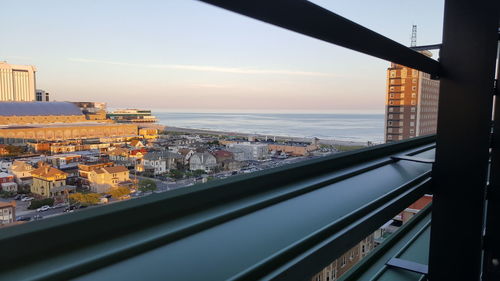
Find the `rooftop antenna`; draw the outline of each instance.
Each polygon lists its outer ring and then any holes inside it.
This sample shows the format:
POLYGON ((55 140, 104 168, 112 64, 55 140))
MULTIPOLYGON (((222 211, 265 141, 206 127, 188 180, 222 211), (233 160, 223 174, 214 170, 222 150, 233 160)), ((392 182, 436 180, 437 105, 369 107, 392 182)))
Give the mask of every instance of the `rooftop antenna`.
POLYGON ((417 25, 412 25, 412 29, 411 42, 411 47, 416 47, 417 45, 417 25))

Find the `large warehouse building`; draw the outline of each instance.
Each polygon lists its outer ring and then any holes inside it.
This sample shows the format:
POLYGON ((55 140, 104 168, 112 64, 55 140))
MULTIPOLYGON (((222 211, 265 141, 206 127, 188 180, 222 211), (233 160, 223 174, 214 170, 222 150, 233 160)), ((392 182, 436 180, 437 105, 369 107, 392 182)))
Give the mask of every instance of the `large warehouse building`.
POLYGON ((27 140, 62 140, 88 138, 123 136, 135 136, 139 133, 137 125, 131 124, 122 124, 106 123, 87 120, 85 116, 78 107, 71 103, 65 102, 0 102, 0 138, 5 143, 9 143, 27 140))

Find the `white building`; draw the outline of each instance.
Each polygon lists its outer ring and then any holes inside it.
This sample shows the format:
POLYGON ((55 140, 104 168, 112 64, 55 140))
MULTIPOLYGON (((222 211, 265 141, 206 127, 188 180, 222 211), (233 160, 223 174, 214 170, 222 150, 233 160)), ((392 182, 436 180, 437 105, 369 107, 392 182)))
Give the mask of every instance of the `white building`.
POLYGON ((162 174, 167 172, 172 169, 177 169, 177 164, 183 160, 183 158, 180 154, 167 151, 162 151, 160 152, 150 152, 145 155, 143 159, 143 164, 145 169, 153 169, 155 175, 162 174))
POLYGON ((211 154, 207 152, 203 152, 205 153, 195 153, 191 156, 189 161, 190 163, 190 170, 194 171, 195 170, 203 170, 207 172, 209 172, 218 166, 217 165, 216 158, 211 154))
POLYGON ((243 159, 236 159, 236 153, 235 156, 235 160, 241 161, 252 160, 264 160, 269 158, 268 148, 268 144, 244 143, 229 143, 228 146, 228 150, 234 153, 243 152, 243 159))
POLYGON ((18 65, 12 65, 5 62, 0 62, 0 101, 35 101, 36 82, 35 75, 36 69, 34 66, 18 65))

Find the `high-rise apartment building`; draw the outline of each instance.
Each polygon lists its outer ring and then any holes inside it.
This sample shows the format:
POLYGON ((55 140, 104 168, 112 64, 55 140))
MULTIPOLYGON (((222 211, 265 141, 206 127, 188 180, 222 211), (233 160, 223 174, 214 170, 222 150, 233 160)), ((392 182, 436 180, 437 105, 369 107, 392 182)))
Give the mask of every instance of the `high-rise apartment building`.
POLYGON ((34 66, 18 65, 14 65, 4 62, 0 62, 0 101, 35 101, 35 94, 36 84, 35 75, 36 69, 34 66))
MULTIPOLYGON (((401 140, 423 135, 433 134, 436 133, 438 103, 439 93, 439 81, 430 79, 430 75, 426 73, 404 66, 395 63, 391 63, 391 67, 387 68, 387 80, 385 124, 385 141, 388 142, 401 140)), ((424 55, 433 56, 429 51, 423 51, 424 55)))

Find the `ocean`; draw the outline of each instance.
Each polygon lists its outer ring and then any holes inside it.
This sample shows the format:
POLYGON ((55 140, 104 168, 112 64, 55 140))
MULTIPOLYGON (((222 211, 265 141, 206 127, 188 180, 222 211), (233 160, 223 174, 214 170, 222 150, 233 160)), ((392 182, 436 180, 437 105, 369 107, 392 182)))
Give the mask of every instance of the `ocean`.
POLYGON ((310 113, 207 113, 185 112, 172 112, 153 110, 153 114, 158 118, 160 124, 168 126, 195 129, 199 129, 267 135, 270 137, 275 136, 302 137, 309 138, 316 137, 322 139, 327 139, 345 141, 382 143, 384 139, 384 114, 358 114, 310 113))

